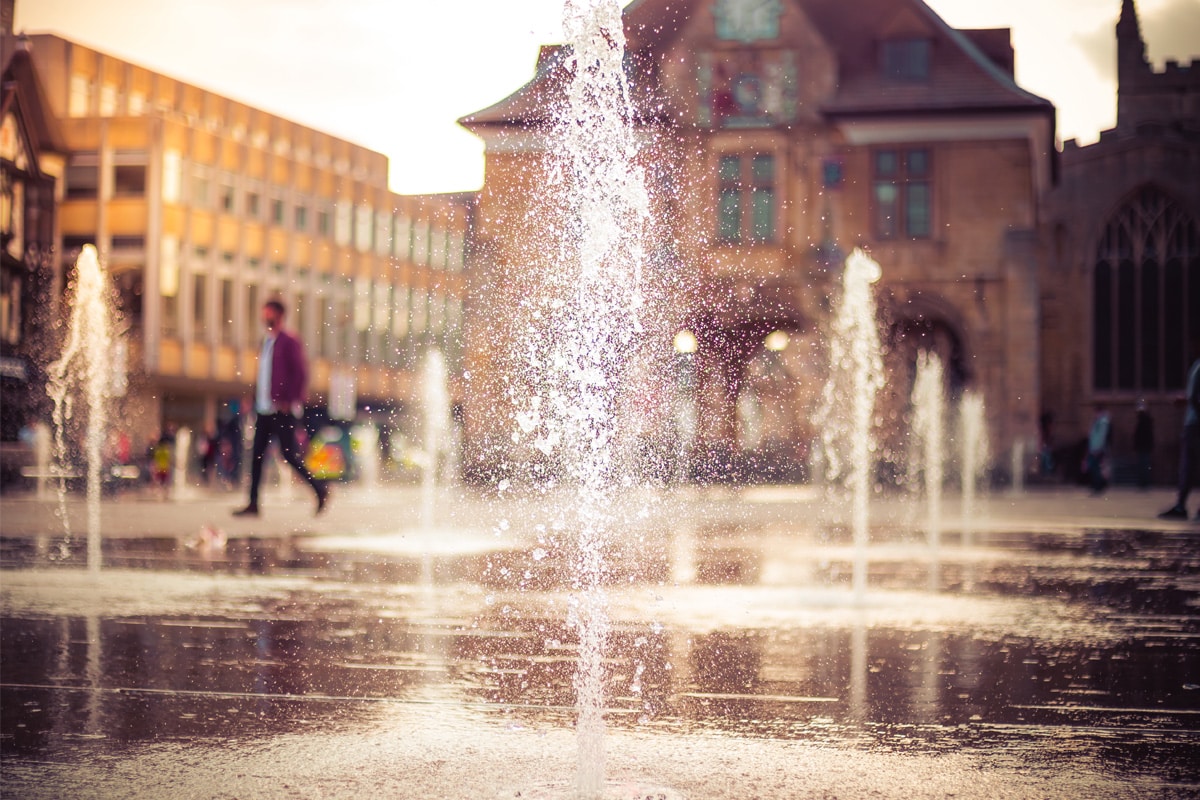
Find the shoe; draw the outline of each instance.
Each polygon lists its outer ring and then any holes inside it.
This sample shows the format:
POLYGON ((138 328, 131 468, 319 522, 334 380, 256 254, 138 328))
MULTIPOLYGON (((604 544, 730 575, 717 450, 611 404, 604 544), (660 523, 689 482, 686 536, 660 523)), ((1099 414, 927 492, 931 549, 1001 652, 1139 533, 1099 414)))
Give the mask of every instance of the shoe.
POLYGON ((316 488, 317 500, 317 504, 314 516, 322 514, 326 507, 330 492, 328 485, 324 483, 319 483, 316 488))
POLYGON ((236 517, 255 517, 259 516, 259 508, 255 505, 251 505, 231 513, 236 517))
POLYGON ((1176 505, 1158 514, 1159 519, 1174 520, 1187 520, 1188 516, 1186 508, 1180 505, 1176 505))

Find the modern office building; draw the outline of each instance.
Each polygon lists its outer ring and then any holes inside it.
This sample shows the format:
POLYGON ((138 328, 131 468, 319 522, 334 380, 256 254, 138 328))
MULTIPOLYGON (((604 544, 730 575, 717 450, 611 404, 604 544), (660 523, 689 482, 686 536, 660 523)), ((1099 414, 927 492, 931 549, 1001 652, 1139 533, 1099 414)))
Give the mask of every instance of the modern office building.
POLYGON ((392 411, 401 427, 418 391, 415 375, 424 352, 437 347, 457 364, 470 197, 399 195, 388 190, 388 161, 382 154, 54 35, 34 34, 24 44, 41 80, 47 110, 61 134, 65 158, 56 225, 58 292, 69 286, 73 262, 83 244, 95 244, 117 287, 127 334, 128 393, 118 413, 136 444, 155 436, 165 427, 211 428, 251 388, 261 334, 259 310, 266 299, 279 296, 290 310, 289 321, 306 343, 311 363, 313 406, 335 418, 350 419, 366 409, 392 411))

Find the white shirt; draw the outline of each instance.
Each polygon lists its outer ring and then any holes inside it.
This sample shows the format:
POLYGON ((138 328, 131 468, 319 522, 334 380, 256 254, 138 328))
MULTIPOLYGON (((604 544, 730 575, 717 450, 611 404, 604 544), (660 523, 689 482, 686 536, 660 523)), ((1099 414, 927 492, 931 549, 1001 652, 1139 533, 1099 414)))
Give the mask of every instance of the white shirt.
POLYGON ((260 414, 270 414, 275 412, 275 408, 271 398, 271 389, 273 350, 276 339, 275 334, 268 334, 264 339, 259 358, 258 367, 255 406, 256 412, 260 414))

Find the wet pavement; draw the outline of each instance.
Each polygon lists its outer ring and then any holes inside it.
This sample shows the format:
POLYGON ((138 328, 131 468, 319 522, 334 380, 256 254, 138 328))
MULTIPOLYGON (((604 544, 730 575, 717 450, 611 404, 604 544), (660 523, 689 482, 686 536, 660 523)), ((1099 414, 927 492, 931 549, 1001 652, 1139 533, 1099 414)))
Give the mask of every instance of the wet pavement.
MULTIPOLYGON (((607 768, 613 797, 764 798, 825 797, 1197 797, 1200 788, 1200 525, 1156 521, 1168 494, 1114 491, 1099 499, 1073 489, 994 496, 969 520, 948 502, 938 549, 925 543, 925 511, 916 503, 888 497, 874 506, 867 593, 857 598, 848 588, 856 554, 838 503, 801 487, 753 490, 690 490, 630 497, 628 520, 613 529, 608 549, 607 768)), ((576 757, 572 681, 576 657, 572 538, 553 499, 516 499, 443 489, 435 518, 422 524, 416 490, 347 491, 328 515, 313 521, 307 495, 269 497, 261 520, 231 520, 236 498, 201 494, 174 502, 136 496, 105 502, 103 571, 86 573, 75 500, 66 509, 74 533, 65 536, 57 505, 26 497, 0 497, 0 746, 3 798, 570 797, 576 757)))

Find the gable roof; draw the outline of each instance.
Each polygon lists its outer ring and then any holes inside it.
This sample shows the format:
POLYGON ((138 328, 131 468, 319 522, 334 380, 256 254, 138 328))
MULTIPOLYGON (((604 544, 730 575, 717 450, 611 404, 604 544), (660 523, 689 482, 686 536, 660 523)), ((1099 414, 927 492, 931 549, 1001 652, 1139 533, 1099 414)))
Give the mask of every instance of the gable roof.
POLYGON ((5 47, 7 59, 3 65, 2 88, 0 92, 0 115, 14 109, 23 127, 23 132, 34 155, 43 152, 65 153, 66 149, 55 117, 51 114, 28 49, 22 41, 11 42, 5 47))
MULTIPOLYGON (((838 88, 820 110, 831 116, 940 113, 957 111, 992 112, 1022 110, 1053 114, 1052 103, 1020 87, 1009 73, 985 54, 970 35, 951 27, 922 0, 784 0, 799 4, 838 58, 838 88), (887 35, 887 25, 902 15, 904 26, 921 29, 932 43, 929 80, 909 81, 886 78, 879 68, 878 46, 887 35)), ((633 101, 644 119, 659 117, 669 105, 659 84, 657 66, 660 56, 680 34, 687 20, 702 11, 707 0, 633 0, 623 13, 627 47, 636 65, 631 71, 633 101)), ((502 101, 458 120, 467 128, 509 125, 531 127, 549 124, 553 110, 562 100, 569 76, 564 46, 543 48, 535 77, 502 101)))
POLYGON ((838 54, 840 67, 838 91, 822 110, 832 114, 869 114, 889 112, 941 112, 955 110, 1053 110, 1051 102, 1020 87, 1010 75, 983 52, 970 35, 949 25, 922 0, 804 0, 806 10, 838 54), (878 48, 882 37, 865 30, 860 20, 871 19, 885 21, 894 17, 902 8, 915 16, 926 28, 931 45, 931 65, 928 81, 909 81, 887 78, 879 71, 878 48), (847 11, 852 3, 853 13, 847 11))

